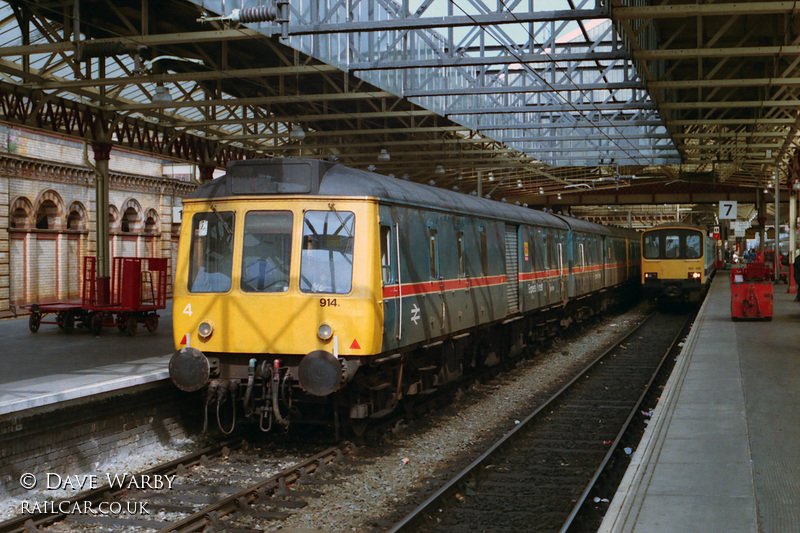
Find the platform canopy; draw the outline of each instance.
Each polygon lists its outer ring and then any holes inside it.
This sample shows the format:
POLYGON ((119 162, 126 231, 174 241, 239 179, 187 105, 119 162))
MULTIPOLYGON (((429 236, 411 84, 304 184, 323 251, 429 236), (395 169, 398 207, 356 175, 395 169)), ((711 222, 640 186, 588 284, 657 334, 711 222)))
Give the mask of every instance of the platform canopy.
POLYGON ((800 120, 800 32, 795 1, 723 1, 712 3, 667 0, 651 6, 637 0, 277 0, 29 0, 0 2, 0 121, 103 143, 110 143, 200 165, 221 167, 232 159, 279 156, 338 157, 341 163, 434 185, 532 205, 693 204, 727 199, 754 202, 755 192, 773 184, 776 168, 783 188, 792 186, 800 120))

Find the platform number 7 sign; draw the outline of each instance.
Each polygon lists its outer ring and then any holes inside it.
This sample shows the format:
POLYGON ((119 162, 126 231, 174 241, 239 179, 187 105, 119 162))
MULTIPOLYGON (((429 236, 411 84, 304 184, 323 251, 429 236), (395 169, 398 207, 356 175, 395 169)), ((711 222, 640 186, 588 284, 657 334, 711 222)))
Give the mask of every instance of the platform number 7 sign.
POLYGON ((719 219, 737 220, 737 201, 719 201, 719 219))

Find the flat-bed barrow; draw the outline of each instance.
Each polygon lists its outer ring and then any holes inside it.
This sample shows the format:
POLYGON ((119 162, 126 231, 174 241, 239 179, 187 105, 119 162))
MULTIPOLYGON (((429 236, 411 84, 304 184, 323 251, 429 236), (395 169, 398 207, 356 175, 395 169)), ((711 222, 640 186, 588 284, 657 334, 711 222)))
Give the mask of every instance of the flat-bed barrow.
POLYGON ((114 257, 112 264, 112 274, 110 278, 96 277, 96 257, 85 257, 83 268, 83 290, 81 302, 61 302, 46 304, 34 304, 30 306, 29 330, 36 333, 41 323, 56 324, 67 333, 78 327, 90 328, 94 334, 99 334, 103 327, 117 326, 120 331, 126 331, 132 336, 136 334, 139 323, 144 324, 148 331, 153 332, 157 330, 159 317, 157 311, 166 308, 167 260, 162 258, 142 258, 114 257), (47 321, 43 319, 51 314, 56 316, 54 321, 47 321))

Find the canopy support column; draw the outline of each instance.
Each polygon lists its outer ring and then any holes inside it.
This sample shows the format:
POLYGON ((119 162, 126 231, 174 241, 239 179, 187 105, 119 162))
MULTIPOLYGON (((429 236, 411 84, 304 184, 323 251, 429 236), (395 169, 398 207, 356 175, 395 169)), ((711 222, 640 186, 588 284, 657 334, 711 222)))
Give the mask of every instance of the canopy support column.
POLYGON ((110 153, 112 145, 107 143, 92 143, 95 161, 96 189, 95 199, 96 211, 96 292, 97 302, 101 304, 109 304, 110 290, 110 245, 109 216, 109 165, 110 153))

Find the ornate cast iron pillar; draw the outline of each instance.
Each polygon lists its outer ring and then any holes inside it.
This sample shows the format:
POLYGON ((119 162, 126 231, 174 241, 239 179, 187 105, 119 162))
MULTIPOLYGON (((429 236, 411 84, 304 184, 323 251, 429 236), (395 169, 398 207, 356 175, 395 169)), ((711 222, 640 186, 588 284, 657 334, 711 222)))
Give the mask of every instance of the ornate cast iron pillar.
POLYGON ((109 303, 110 275, 110 257, 109 244, 110 240, 109 221, 109 162, 112 145, 107 143, 92 143, 95 161, 96 183, 96 249, 96 276, 97 282, 96 291, 97 303, 109 303))

